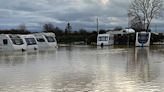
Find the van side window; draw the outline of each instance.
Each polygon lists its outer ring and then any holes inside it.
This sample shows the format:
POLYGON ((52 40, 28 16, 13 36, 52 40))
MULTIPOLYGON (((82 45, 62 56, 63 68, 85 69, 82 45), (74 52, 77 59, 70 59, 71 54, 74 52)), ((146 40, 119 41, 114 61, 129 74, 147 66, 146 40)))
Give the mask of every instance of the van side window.
POLYGON ((101 36, 100 38, 99 36, 99 41, 108 41, 108 36, 101 36))
POLYGON ((36 45, 37 44, 35 39, 33 38, 25 38, 25 40, 28 46, 29 45, 36 45))
POLYGON ((44 38, 37 38, 37 41, 40 42, 45 42, 44 38))
POLYGON ((55 41, 54 37, 50 36, 45 36, 48 42, 55 42, 55 41))
POLYGON ((14 45, 20 45, 24 44, 23 41, 19 36, 15 35, 11 35, 9 36, 11 40, 14 45))
POLYGON ((6 45, 8 44, 8 40, 7 39, 3 39, 3 44, 6 45))

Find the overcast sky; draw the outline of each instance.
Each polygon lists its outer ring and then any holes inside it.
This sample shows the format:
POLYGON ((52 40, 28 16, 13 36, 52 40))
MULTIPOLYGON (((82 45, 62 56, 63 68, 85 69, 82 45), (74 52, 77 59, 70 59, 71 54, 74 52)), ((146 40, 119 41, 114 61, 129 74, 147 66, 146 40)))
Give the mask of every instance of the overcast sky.
MULTIPOLYGON (((109 29, 113 28, 117 26, 121 26, 124 28, 128 26, 128 22, 127 11, 130 1, 131 0, 0 0, 0 29, 5 29, 16 28, 21 24, 25 24, 29 30, 41 30, 41 28, 44 23, 48 23, 50 22, 59 27, 63 29, 64 29, 68 21, 69 22, 70 22, 74 31, 82 28, 86 29, 90 29, 92 30, 96 29, 96 18, 99 18, 100 24, 100 28, 105 29, 109 29)), ((161 30, 164 25, 164 23, 162 19, 157 19, 159 20, 154 20, 154 24, 151 26, 155 26, 156 23, 157 25, 158 23, 157 28, 161 30)))

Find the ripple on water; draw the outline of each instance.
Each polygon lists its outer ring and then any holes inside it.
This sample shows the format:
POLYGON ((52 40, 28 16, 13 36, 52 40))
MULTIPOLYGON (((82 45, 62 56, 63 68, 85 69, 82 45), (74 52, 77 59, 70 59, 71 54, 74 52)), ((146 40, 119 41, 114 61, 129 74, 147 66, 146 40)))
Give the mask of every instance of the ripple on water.
POLYGON ((32 52, 27 52, 19 53, 17 52, 13 54, 5 54, 1 53, 0 58, 0 92, 164 92, 164 70, 163 68, 164 64, 162 60, 164 60, 163 53, 159 50, 155 51, 150 49, 144 48, 128 48, 130 49, 124 48, 108 48, 74 47, 61 47, 57 50, 55 50, 32 52))

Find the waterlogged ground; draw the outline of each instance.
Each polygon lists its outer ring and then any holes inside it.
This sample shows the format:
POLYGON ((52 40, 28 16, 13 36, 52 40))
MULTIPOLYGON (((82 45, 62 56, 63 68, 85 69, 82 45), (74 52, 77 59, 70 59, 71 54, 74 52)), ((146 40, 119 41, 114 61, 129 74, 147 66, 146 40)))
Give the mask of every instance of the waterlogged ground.
POLYGON ((142 48, 137 48, 115 47, 106 47, 102 48, 92 47, 83 47, 74 46, 70 47, 60 47, 56 50, 39 51, 21 52, 0 52, 0 92, 164 92, 164 47, 158 46, 160 47, 142 48))

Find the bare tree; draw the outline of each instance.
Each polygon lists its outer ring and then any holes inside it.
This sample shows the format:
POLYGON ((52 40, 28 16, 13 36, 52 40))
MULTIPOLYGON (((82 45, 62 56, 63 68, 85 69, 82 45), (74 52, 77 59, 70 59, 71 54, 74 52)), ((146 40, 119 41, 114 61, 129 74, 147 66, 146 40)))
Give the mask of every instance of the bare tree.
POLYGON ((134 17, 131 21, 130 19, 131 28, 136 29, 134 30, 138 32, 143 30, 144 28, 141 26, 143 25, 141 20, 137 17, 134 17))
POLYGON ((53 24, 51 23, 47 23, 43 25, 43 28, 45 32, 54 32, 55 28, 53 24))
POLYGON ((139 27, 140 25, 142 29, 146 31, 149 31, 150 26, 152 21, 154 18, 158 18, 160 16, 163 9, 163 1, 161 0, 134 0, 131 4, 129 9, 128 14, 131 24, 131 25, 135 26, 134 25, 139 23, 139 27))
POLYGON ((18 26, 18 30, 22 31, 23 32, 27 31, 25 24, 22 24, 18 26))
POLYGON ((65 27, 65 32, 66 34, 70 34, 72 30, 72 27, 70 23, 68 21, 66 28, 65 27))

